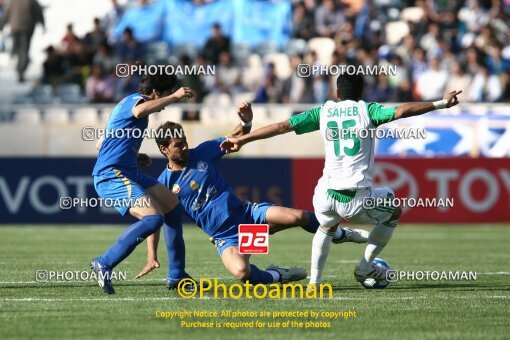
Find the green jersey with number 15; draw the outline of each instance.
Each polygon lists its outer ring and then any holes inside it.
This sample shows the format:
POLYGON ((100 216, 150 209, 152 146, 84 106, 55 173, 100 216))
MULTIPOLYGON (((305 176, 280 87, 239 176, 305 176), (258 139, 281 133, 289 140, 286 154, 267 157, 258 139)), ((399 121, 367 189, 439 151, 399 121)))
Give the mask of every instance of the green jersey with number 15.
POLYGON ((394 120, 394 112, 396 107, 386 108, 379 104, 360 101, 345 100, 340 102, 328 101, 323 105, 290 118, 289 121, 296 134, 302 134, 320 130, 325 145, 325 165, 322 179, 330 190, 353 190, 371 187, 372 183, 374 156, 374 144, 373 135, 370 130, 375 129, 380 125, 394 120))

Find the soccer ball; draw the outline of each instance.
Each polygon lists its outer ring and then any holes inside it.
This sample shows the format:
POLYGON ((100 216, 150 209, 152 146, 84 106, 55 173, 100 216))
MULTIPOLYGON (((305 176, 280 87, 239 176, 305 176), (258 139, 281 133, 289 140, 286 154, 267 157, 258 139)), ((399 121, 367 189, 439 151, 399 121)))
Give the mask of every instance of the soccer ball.
MULTIPOLYGON (((389 284, 390 282, 385 279, 384 280, 380 280, 378 281, 372 278, 367 278, 362 284, 365 288, 370 289, 382 289, 386 288, 389 284)), ((373 262, 373 264, 384 269, 388 270, 390 269, 390 265, 385 261, 384 260, 379 258, 375 258, 373 262)))

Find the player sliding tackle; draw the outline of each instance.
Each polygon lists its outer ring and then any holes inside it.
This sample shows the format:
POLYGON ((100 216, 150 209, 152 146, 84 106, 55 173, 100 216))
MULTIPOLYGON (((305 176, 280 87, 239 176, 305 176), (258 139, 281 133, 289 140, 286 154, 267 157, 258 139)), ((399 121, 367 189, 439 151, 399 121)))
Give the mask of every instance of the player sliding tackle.
POLYGON ((373 260, 383 249, 391 238, 402 212, 400 207, 387 206, 385 198, 392 198, 394 194, 391 188, 372 188, 372 180, 374 157, 374 141, 370 137, 362 139, 358 138, 355 130, 368 129, 375 129, 382 124, 398 119, 420 115, 438 109, 449 108, 458 104, 457 96, 462 91, 455 91, 445 95, 443 99, 436 102, 406 103, 396 107, 386 108, 376 103, 366 103, 361 100, 364 88, 363 76, 353 75, 341 75, 337 80, 337 96, 339 101, 328 101, 323 105, 292 117, 288 120, 267 126, 240 137, 231 137, 222 143, 222 150, 229 152, 237 152, 244 144, 257 140, 271 137, 293 131, 297 134, 302 134, 320 130, 325 145, 325 166, 323 174, 316 187, 313 202, 316 216, 321 225, 313 238, 311 262, 311 284, 321 284, 322 274, 331 243, 341 218, 354 223, 370 223, 375 226, 370 233, 364 255, 353 273, 357 281, 362 282, 369 278, 384 280, 386 274, 385 270, 373 265, 373 260), (371 209, 365 209, 362 202, 368 198, 377 204, 371 209))
MULTIPOLYGON (((238 254, 238 224, 269 224, 271 233, 298 226, 311 233, 315 233, 320 225, 313 213, 279 206, 269 203, 244 203, 235 195, 233 190, 218 171, 216 164, 225 153, 221 151, 220 144, 228 138, 242 136, 250 132, 253 115, 250 104, 244 102, 239 108, 238 112, 241 122, 229 136, 203 142, 193 149, 189 149, 187 140, 181 125, 168 121, 159 128, 156 142, 161 153, 168 159, 168 163, 158 179, 164 186, 172 190, 181 202, 174 210, 180 212, 173 215, 173 219, 165 221, 181 229, 184 212, 195 221, 197 225, 207 233, 213 241, 225 267, 233 276, 242 281, 248 281, 252 284, 296 281, 306 278, 306 270, 298 268, 287 269, 271 265, 264 271, 249 262, 249 255, 238 254)), ((334 237, 335 243, 350 242, 365 243, 369 233, 362 230, 345 229, 338 230, 334 237)), ((143 276, 157 265, 156 251, 157 244, 148 243, 148 264, 137 277, 143 276)), ((177 282, 170 272, 167 281, 168 288, 175 288, 177 282)), ((167 250, 171 251, 174 244, 167 242, 167 250)))
MULTIPOLYGON (((123 216, 128 212, 139 220, 127 228, 116 242, 102 255, 91 262, 92 269, 96 272, 99 284, 105 293, 114 294, 114 289, 111 283, 111 271, 137 247, 148 236, 148 243, 157 243, 159 236, 159 230, 165 221, 171 221, 178 212, 175 208, 179 205, 178 199, 164 186, 155 179, 142 173, 137 167, 139 159, 138 151, 143 140, 143 136, 148 124, 148 116, 163 109, 168 105, 185 98, 192 98, 192 91, 188 88, 181 88, 173 93, 177 81, 175 76, 159 75, 143 76, 139 86, 139 93, 132 94, 123 99, 114 109, 109 118, 106 129, 110 132, 120 129, 131 130, 139 130, 138 139, 131 134, 117 138, 115 134, 108 135, 98 143, 99 155, 93 171, 95 189, 100 197, 114 200, 120 203, 115 207, 123 216)), ((168 222, 166 227, 167 243, 172 244, 169 259, 173 266, 172 273, 176 278, 188 277, 184 270, 184 244, 181 225, 177 228, 168 222)))

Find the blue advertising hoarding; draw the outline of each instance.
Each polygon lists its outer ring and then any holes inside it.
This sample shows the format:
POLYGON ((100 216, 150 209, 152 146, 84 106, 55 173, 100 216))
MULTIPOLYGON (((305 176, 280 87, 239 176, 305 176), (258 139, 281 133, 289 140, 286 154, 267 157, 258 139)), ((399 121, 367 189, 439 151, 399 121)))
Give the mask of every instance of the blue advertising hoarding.
MULTIPOLYGON (((0 224, 89 224, 128 223, 132 217, 122 217, 112 208, 76 206, 70 209, 61 209, 60 204, 60 197, 83 198, 97 197, 93 184, 91 172, 95 162, 94 158, 0 158, 0 224)), ((291 205, 291 198, 290 159, 224 159, 219 161, 218 166, 220 171, 232 186, 241 199, 256 202, 267 201, 289 206, 291 205)), ((153 160, 153 165, 145 171, 157 178, 165 165, 165 161, 160 158, 153 160)))

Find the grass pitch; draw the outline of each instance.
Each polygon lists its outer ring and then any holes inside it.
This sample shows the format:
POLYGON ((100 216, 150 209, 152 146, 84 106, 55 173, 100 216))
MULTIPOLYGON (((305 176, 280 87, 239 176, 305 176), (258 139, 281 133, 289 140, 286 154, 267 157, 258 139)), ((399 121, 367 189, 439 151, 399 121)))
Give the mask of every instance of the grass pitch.
MULTIPOLYGON (((459 226, 399 226, 392 240, 381 256, 397 269, 408 271, 477 271, 477 281, 404 281, 392 284, 386 290, 365 290, 353 279, 353 269, 364 249, 363 245, 349 244, 332 245, 325 273, 326 280, 334 286, 333 299, 314 300, 300 299, 271 300, 239 299, 181 299, 176 292, 164 288, 167 264, 163 241, 160 245, 161 268, 138 282, 132 279, 145 264, 145 243, 116 269, 127 272, 128 280, 115 282, 116 296, 106 296, 93 281, 85 281, 35 283, 35 270, 74 271, 88 270, 88 262, 107 248, 123 230, 118 227, 0 227, 0 338, 125 338, 176 339, 180 338, 263 339, 317 338, 370 339, 392 338, 427 339, 510 339, 510 276, 508 242, 510 238, 510 226, 463 227, 459 226), (228 329, 190 329, 181 327, 181 320, 156 318, 156 311, 192 311, 205 311, 335 311, 356 311, 356 316, 345 319, 318 319, 330 323, 330 328, 228 329)), ((304 266, 308 272, 312 235, 298 229, 280 232, 270 238, 270 255, 252 256, 252 262, 264 268, 271 263, 287 266, 304 266)), ((189 226, 185 231, 187 250, 187 270, 195 277, 217 278, 227 285, 235 282, 225 270, 214 248, 200 229, 189 226)), ((264 322, 307 321, 290 318, 267 319, 254 318, 264 322)), ((212 321, 253 321, 249 318, 234 320, 224 317, 212 321)), ((188 318, 187 321, 208 321, 200 318, 188 318)))

